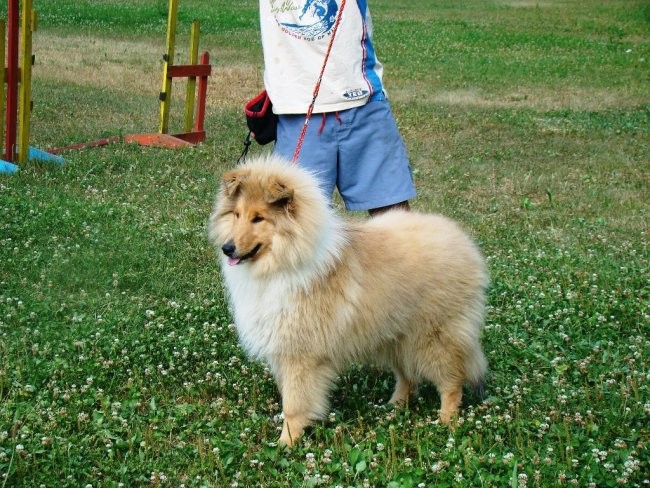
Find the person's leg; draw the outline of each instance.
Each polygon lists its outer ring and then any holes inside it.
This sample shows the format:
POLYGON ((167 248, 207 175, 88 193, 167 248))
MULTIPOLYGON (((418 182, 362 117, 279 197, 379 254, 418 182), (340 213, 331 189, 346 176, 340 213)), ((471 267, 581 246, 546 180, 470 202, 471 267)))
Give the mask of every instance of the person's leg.
MULTIPOLYGON (((334 117, 326 117, 323 122, 322 114, 313 114, 308 127, 299 156, 297 164, 313 173, 318 178, 321 189, 327 198, 331 200, 337 177, 337 145, 336 138, 333 132, 337 123, 334 117), (321 125, 324 121, 324 124, 321 131, 321 125)), ((273 149, 273 153, 285 159, 289 163, 291 162, 304 125, 305 115, 280 115, 278 119, 277 138, 273 149)))
POLYGON ((390 210, 396 209, 408 211, 410 210, 410 206, 408 200, 401 202, 395 204, 377 208, 369 209, 368 212, 371 216, 375 216, 390 210))
POLYGON ((361 107, 347 110, 339 113, 341 121, 338 128, 338 139, 339 145, 337 186, 348 210, 368 210, 373 215, 396 207, 404 209, 408 209, 408 200, 416 196, 413 180, 404 144, 390 109, 388 100, 372 101, 361 107))

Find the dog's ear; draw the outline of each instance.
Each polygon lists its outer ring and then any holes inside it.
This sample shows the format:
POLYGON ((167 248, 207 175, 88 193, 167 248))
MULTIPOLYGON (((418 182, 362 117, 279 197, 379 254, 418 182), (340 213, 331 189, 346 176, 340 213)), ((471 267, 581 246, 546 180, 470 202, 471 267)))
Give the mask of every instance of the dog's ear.
POLYGON ((250 172, 246 170, 232 170, 226 173, 225 173, 222 179, 223 188, 225 193, 228 197, 234 197, 234 196, 240 187, 242 182, 244 181, 250 172))
POLYGON ((286 207, 290 208, 293 201, 294 191, 281 181, 275 180, 268 185, 265 192, 265 198, 266 202, 278 207, 286 207))

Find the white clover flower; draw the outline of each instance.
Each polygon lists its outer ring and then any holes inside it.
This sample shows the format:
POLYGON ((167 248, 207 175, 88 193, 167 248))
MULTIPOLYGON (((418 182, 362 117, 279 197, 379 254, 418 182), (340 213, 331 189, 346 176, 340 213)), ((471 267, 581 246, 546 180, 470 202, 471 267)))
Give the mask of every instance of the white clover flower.
POLYGON ((524 488, 527 486, 528 480, 528 476, 524 473, 520 473, 518 476, 518 486, 524 488))

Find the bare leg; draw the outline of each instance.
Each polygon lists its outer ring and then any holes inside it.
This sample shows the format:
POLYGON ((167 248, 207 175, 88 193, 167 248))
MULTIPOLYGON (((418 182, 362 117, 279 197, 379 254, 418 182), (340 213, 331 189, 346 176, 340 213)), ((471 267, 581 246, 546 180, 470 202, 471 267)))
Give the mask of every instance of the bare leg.
POLYGON ((403 201, 395 204, 377 208, 367 210, 371 216, 375 216, 385 212, 392 209, 410 210, 409 201, 403 201))

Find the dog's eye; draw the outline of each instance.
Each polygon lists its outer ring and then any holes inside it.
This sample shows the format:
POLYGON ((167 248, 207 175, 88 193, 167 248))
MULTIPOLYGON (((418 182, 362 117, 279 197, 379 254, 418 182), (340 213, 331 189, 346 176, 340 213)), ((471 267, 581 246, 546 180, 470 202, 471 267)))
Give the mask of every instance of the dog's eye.
POLYGON ((263 216, 257 215, 250 221, 253 223, 258 223, 264 220, 263 216))
POLYGON ((238 219, 240 215, 239 212, 233 212, 234 216, 234 217, 238 219))

